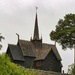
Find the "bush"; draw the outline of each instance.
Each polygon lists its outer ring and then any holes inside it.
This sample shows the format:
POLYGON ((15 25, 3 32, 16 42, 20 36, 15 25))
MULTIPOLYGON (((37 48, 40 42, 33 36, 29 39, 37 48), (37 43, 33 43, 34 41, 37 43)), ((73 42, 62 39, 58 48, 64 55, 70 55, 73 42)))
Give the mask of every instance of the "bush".
POLYGON ((34 75, 34 71, 26 69, 23 67, 13 63, 14 62, 11 62, 9 57, 5 54, 0 54, 0 75, 34 75))
POLYGON ((69 74, 74 75, 75 75, 75 65, 73 64, 71 65, 69 65, 68 72, 69 74))

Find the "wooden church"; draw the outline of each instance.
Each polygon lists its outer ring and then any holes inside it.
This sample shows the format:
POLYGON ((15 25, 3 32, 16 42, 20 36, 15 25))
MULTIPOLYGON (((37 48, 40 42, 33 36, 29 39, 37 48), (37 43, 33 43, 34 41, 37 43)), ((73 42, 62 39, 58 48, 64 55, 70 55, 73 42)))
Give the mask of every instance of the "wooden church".
POLYGON ((8 48, 7 49, 6 54, 8 54, 8 55, 11 59, 11 61, 15 63, 25 67, 26 68, 32 68, 37 69, 44 70, 48 71, 61 72, 62 69, 61 58, 55 45, 51 44, 42 43, 42 37, 40 40, 39 36, 38 21, 37 16, 37 12, 36 14, 35 21, 34 34, 33 38, 30 39, 30 41, 19 39, 18 38, 18 43, 16 45, 12 44, 8 44, 8 48))

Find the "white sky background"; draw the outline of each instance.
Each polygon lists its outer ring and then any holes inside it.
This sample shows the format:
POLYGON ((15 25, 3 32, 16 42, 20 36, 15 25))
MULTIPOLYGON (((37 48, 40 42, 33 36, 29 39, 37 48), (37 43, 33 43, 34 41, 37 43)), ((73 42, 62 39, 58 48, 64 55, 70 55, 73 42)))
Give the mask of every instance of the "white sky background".
MULTIPOLYGON (((75 0, 0 0, 0 33, 2 33, 2 34, 5 38, 6 39, 2 41, 3 48, 2 49, 0 52, 1 53, 6 51, 7 49, 8 43, 12 44, 16 44, 17 42, 17 38, 16 34, 17 32, 20 36, 20 39, 29 40, 30 40, 30 37, 33 36, 34 25, 35 19, 35 15, 36 11, 35 10, 35 6, 38 6, 38 22, 40 34, 40 38, 42 33, 43 41, 43 42, 47 43, 54 44, 54 42, 50 40, 49 33, 53 30, 54 30, 57 23, 59 19, 63 19, 64 15, 70 13, 75 13, 75 0)), ((63 51, 59 45, 57 43, 57 49, 58 49, 62 59, 63 69, 64 69, 66 73, 67 71, 68 65, 72 64, 73 62, 73 50, 69 50, 69 48, 67 51, 63 51)))

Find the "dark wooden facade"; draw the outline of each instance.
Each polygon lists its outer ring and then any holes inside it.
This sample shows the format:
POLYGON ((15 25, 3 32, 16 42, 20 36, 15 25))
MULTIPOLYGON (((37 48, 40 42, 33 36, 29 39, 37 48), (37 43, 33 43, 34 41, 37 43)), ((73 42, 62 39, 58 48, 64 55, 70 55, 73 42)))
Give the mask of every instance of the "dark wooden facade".
POLYGON ((24 57, 26 61, 25 60, 24 66, 27 68, 33 68, 33 65, 34 57, 24 57))
POLYGON ((34 67, 35 69, 39 69, 49 71, 61 72, 62 65, 61 64, 59 60, 58 60, 52 50, 45 59, 46 60, 38 60, 34 62, 34 67))
POLYGON ((48 71, 61 72, 62 69, 61 58, 55 45, 50 44, 42 43, 42 37, 40 40, 39 36, 38 23, 37 19, 37 15, 36 13, 35 26, 34 31, 34 35, 33 40, 31 37, 30 41, 18 39, 18 41, 17 45, 9 44, 7 50, 6 54, 8 54, 11 59, 11 61, 22 66, 26 67, 27 68, 31 68, 44 70, 48 71))

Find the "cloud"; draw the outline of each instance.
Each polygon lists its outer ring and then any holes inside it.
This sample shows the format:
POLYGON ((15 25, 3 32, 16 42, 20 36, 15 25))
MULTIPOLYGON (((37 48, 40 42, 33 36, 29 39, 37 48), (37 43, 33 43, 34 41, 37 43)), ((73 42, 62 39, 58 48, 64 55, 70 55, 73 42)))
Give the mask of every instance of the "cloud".
POLYGON ((44 8, 50 10, 50 9, 53 10, 61 10, 61 11, 65 9, 65 10, 68 9, 68 10, 71 9, 69 10, 74 9, 75 5, 75 1, 73 0, 67 0, 69 1, 65 0, 0 0, 0 12, 8 14, 11 14, 16 12, 20 10, 28 9, 32 7, 39 6, 37 7, 42 7, 42 10, 44 8))
POLYGON ((22 9, 30 7, 32 5, 34 5, 35 1, 36 0, 0 0, 0 11, 2 12, 9 13, 7 14, 13 13, 13 12, 21 9, 22 11, 22 9))
POLYGON ((41 0, 39 1, 40 0, 37 1, 38 5, 39 7, 39 5, 48 10, 51 10, 62 11, 65 10, 63 11, 69 10, 67 11, 72 10, 74 10, 75 4, 75 0, 41 0))

